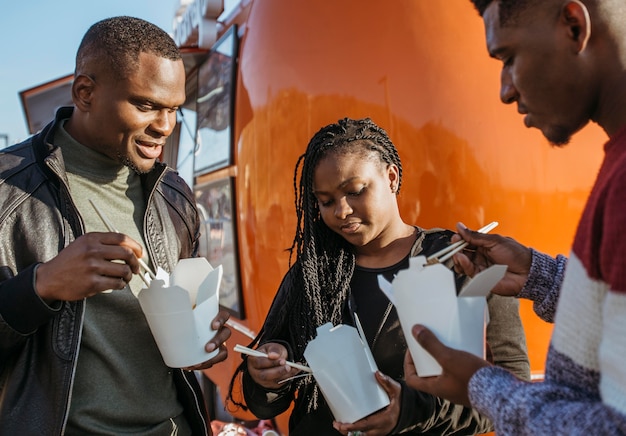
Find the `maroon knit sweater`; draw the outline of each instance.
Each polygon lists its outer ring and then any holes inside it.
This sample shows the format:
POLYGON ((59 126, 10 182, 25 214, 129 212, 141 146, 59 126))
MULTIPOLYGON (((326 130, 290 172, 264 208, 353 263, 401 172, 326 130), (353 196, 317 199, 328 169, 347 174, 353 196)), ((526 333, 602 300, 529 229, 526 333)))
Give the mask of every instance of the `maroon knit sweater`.
POLYGON ((498 435, 611 435, 626 434, 626 128, 606 142, 604 160, 582 216, 564 276, 565 259, 562 255, 554 259, 533 250, 533 261, 529 278, 520 296, 535 301, 535 311, 545 320, 552 322, 556 307, 555 325, 547 359, 545 381, 536 383, 523 382, 501 368, 491 367, 481 369, 469 380, 470 398, 474 407, 492 419, 498 435))

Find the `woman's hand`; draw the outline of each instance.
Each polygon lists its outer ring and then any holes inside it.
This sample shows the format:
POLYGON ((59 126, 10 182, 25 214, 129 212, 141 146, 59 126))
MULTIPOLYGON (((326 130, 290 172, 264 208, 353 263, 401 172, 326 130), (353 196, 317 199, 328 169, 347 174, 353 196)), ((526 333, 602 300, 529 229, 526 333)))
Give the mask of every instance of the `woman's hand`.
POLYGON ((375 374, 376 379, 388 395, 390 400, 390 404, 384 408, 352 424, 334 422, 333 425, 335 429, 344 435, 383 436, 390 434, 397 424, 400 415, 401 397, 401 386, 398 382, 378 371, 375 374))
POLYGON ((257 348, 260 351, 266 353, 268 357, 262 357, 248 356, 247 363, 248 371, 254 382, 267 389, 275 390, 283 387, 278 382, 298 374, 299 370, 294 369, 286 364, 288 353, 286 347, 280 344, 268 342, 257 348))

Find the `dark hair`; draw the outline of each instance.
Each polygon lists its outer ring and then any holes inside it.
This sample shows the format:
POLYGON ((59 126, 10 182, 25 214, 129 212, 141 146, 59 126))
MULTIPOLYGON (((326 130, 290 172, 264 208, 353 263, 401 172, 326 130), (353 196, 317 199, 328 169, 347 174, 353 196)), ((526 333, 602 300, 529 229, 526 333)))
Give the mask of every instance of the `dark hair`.
MULTIPOLYGON (((296 260, 288 274, 290 279, 283 282, 290 286, 286 291, 286 299, 280 308, 271 307, 275 310, 271 320, 267 319, 251 347, 261 342, 263 338, 273 339, 282 331, 289 331, 295 360, 301 360, 306 346, 316 335, 316 328, 328 322, 336 325, 342 323, 342 313, 346 306, 355 264, 354 248, 345 239, 328 228, 322 219, 313 190, 314 173, 320 161, 329 155, 336 154, 359 153, 367 159, 379 159, 380 163, 397 165, 399 174, 398 191, 401 183, 402 167, 398 152, 386 132, 368 118, 355 120, 344 118, 319 130, 311 139, 304 154, 297 161, 294 174, 295 205, 297 217, 296 233, 290 251, 290 267, 295 252, 296 260)), ((317 407, 318 388, 309 375, 296 381, 299 392, 299 401, 306 401, 309 412, 317 407)), ((245 360, 235 373, 231 382, 229 397, 232 401, 231 395, 234 381, 245 364, 245 360)), ((243 404, 233 401, 235 405, 245 408, 243 404)))
POLYGON ((139 53, 151 53, 170 60, 176 61, 182 58, 179 50, 172 38, 161 28, 151 23, 141 19, 125 16, 119 16, 102 20, 92 25, 85 34, 78 49, 76 57, 76 73, 92 74, 93 63, 104 65, 117 78, 123 78, 137 66, 139 53))
MULTIPOLYGON (((495 2, 499 3, 499 17, 500 25, 504 26, 515 21, 523 11, 527 10, 532 4, 537 3, 535 0, 471 0, 481 17, 489 5, 495 2)), ((538 0, 543 1, 545 0, 538 0)))

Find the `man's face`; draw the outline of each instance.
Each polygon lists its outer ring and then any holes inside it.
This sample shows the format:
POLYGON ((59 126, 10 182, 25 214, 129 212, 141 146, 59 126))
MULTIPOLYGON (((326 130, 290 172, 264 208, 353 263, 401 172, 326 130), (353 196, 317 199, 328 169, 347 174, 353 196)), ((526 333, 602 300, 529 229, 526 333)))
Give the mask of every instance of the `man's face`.
POLYGON ((88 134, 85 144, 140 173, 144 173, 151 170, 160 154, 167 138, 172 132, 176 124, 176 110, 185 102, 185 74, 183 62, 166 59, 153 54, 140 53, 137 69, 124 79, 116 79, 107 74, 101 75, 95 79, 93 88, 87 128, 88 134))
POLYGON ((524 115, 525 126, 538 128, 551 143, 558 145, 566 144, 574 133, 586 125, 594 109, 593 88, 587 79, 578 53, 573 49, 574 44, 568 35, 567 23, 561 18, 547 10, 536 8, 526 11, 516 20, 501 27, 499 17, 499 2, 493 1, 483 15, 488 50, 491 56, 501 61, 503 65, 501 73, 501 100, 507 104, 517 103, 519 113, 524 115))

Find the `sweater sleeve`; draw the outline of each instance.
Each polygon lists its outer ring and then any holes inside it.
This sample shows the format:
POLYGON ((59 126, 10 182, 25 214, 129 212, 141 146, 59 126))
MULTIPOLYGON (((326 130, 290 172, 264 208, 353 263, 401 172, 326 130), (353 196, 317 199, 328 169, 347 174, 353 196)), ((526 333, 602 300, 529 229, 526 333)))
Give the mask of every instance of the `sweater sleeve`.
POLYGON ((470 400, 473 406, 492 420, 499 436, 514 435, 605 435, 626 434, 626 417, 602 402, 598 397, 567 385, 549 381, 533 383, 522 381, 504 369, 493 366, 482 368, 470 380, 469 386, 470 400))
POLYGON ((20 341, 37 330, 40 326, 48 322, 60 311, 61 303, 57 302, 52 306, 47 305, 38 295, 34 287, 36 270, 39 264, 34 264, 12 277, 0 281, 0 331, 2 335, 0 341, 1 347, 8 346, 15 340, 20 341))
POLYGON ((556 259, 532 249, 532 260, 530 272, 526 283, 517 298, 524 298, 533 301, 533 307, 535 312, 542 320, 552 323, 556 312, 556 308, 567 262, 567 258, 562 255, 557 255, 556 259))
POLYGON ((513 298, 490 294, 488 298, 489 321, 486 331, 486 337, 493 359, 493 363, 510 371, 523 380, 530 380, 530 364, 527 351, 526 339, 519 311, 519 301, 513 298))
MULTIPOLYGON (((288 409, 295 397, 295 384, 287 381, 282 388, 275 390, 267 389, 255 382, 249 374, 246 363, 242 370, 242 391, 246 405, 257 418, 268 419, 276 416, 288 409)), ((286 347, 289 359, 293 360, 293 353, 292 348, 287 340, 287 333, 280 327, 281 323, 279 313, 283 308, 287 297, 286 294, 295 273, 292 267, 283 278, 261 330, 263 334, 259 341, 259 345, 270 342, 279 343, 286 347), (264 334, 268 331, 281 332, 278 336, 268 337, 264 334)))
POLYGON ((268 390, 257 384, 253 381, 247 370, 244 370, 242 379, 243 389, 243 393, 246 404, 250 410, 257 418, 264 419, 269 419, 274 417, 287 410, 294 398, 294 394, 291 388, 292 383, 287 382, 284 388, 277 390, 268 390))

